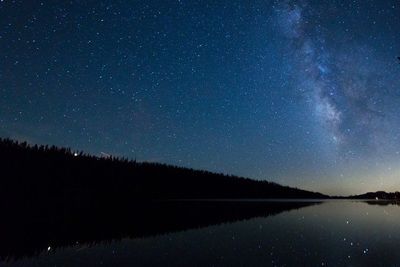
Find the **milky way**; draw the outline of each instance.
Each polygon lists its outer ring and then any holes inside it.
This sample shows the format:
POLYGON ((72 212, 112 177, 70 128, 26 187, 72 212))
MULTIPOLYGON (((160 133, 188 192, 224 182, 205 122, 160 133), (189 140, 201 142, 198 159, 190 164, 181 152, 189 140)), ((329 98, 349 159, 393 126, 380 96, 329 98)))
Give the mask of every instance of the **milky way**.
POLYGON ((400 90, 400 66, 397 61, 400 51, 400 7, 397 1, 255 1, 249 4, 238 1, 101 1, 92 2, 74 1, 23 1, 3 0, 0 4, 0 136, 44 144, 52 144, 80 149, 96 155, 103 153, 239 175, 335 194, 359 193, 369 190, 398 190, 400 186, 400 90))
POLYGON ((295 78, 299 86, 299 90, 305 97, 313 109, 314 115, 326 129, 332 142, 338 146, 345 153, 377 153, 378 147, 384 142, 385 148, 397 145, 392 140, 397 140, 398 132, 391 129, 392 125, 397 125, 396 106, 400 104, 398 92, 400 83, 392 77, 393 73, 399 73, 394 69, 392 74, 389 68, 396 68, 392 62, 385 62, 381 60, 374 49, 356 41, 343 39, 344 36, 334 36, 332 41, 328 41, 325 36, 327 31, 319 23, 311 28, 306 24, 316 15, 311 5, 286 2, 275 8, 281 31, 291 44, 289 48, 292 52, 295 78))

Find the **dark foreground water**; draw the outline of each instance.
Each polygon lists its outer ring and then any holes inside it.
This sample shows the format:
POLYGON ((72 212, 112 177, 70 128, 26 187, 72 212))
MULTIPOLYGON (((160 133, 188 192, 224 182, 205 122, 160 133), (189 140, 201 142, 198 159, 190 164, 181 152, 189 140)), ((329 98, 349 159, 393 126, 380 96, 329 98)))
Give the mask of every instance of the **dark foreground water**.
MULTIPOLYGON (((0 265, 9 266, 400 266, 400 207, 394 203, 383 202, 339 201, 311 202, 228 202, 186 203, 175 209, 176 203, 162 209, 175 211, 160 212, 161 217, 153 213, 142 222, 132 222, 133 230, 120 234, 131 238, 98 240, 90 241, 89 237, 82 238, 69 232, 72 228, 64 225, 61 234, 52 228, 53 234, 42 233, 48 237, 36 243, 31 240, 36 235, 26 232, 18 242, 25 240, 31 245, 19 251, 18 244, 13 244, 12 248, 2 254, 5 259, 0 265), (56 238, 73 235, 71 239, 61 241, 56 238), (79 241, 71 244, 74 238, 79 241), (29 255, 28 251, 37 251, 29 255)), ((118 228, 113 232, 99 222, 106 233, 118 233, 118 228)), ((2 248, 7 250, 7 246, 3 244, 2 248)), ((118 227, 114 224, 107 224, 113 227, 118 227)), ((37 231, 46 231, 41 228, 37 231)))

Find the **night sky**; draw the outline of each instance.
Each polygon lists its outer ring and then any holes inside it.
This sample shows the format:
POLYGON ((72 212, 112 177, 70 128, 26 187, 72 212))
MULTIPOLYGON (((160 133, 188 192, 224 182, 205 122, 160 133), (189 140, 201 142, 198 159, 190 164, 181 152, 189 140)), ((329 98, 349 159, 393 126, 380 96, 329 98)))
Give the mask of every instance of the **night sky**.
POLYGON ((0 0, 0 136, 42 144, 53 144, 86 151, 95 155, 106 153, 144 161, 153 161, 268 180, 330 194, 349 194, 380 190, 400 191, 400 66, 397 58, 400 54, 400 4, 399 0, 321 1, 196 1, 192 0, 160 1, 22 1, 0 0))

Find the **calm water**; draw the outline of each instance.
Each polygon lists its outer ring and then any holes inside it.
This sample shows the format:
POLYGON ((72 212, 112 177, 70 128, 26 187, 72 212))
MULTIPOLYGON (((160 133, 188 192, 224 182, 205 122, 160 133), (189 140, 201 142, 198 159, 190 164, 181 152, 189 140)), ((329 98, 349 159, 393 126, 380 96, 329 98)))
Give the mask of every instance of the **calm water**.
MULTIPOLYGON (((400 266, 400 206, 381 202, 343 201, 328 201, 321 203, 309 204, 291 209, 287 207, 278 211, 255 217, 235 220, 198 228, 191 228, 181 231, 141 238, 125 239, 106 243, 102 242, 89 245, 78 245, 55 249, 50 246, 50 250, 43 251, 36 257, 24 258, 2 264, 6 266, 197 266, 400 266)), ((163 224, 162 218, 158 223, 163 224)))

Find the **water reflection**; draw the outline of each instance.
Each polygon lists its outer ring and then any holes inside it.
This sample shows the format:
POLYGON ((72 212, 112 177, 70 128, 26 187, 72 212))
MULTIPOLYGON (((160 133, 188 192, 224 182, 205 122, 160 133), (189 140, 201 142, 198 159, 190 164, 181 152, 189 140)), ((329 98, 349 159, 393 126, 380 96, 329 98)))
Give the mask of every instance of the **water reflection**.
MULTIPOLYGON (((186 217, 196 216, 186 220, 193 223, 189 226, 180 226, 169 230, 169 234, 132 239, 125 239, 108 243, 101 243, 91 246, 74 246, 42 253, 36 257, 28 259, 21 259, 6 265, 15 266, 77 266, 91 266, 95 265, 110 266, 396 266, 400 261, 400 255, 397 250, 400 243, 400 207, 392 202, 328 201, 320 205, 312 205, 312 203, 239 203, 217 203, 199 204, 199 214, 191 213, 188 204, 182 204, 181 210, 186 208, 186 217), (201 223, 194 223, 210 211, 220 219, 201 223), (245 216, 238 215, 245 211, 245 216), (224 220, 227 215, 230 219, 224 220)), ((156 225, 164 225, 164 219, 171 222, 170 218, 160 218, 156 225)))
POLYGON ((384 200, 374 201, 368 200, 364 202, 370 205, 376 205, 385 206, 392 205, 396 205, 400 206, 400 202, 399 202, 396 200, 384 200))
POLYGON ((161 201, 137 203, 133 205, 111 209, 106 211, 80 210, 41 210, 11 211, 0 223, 0 257, 4 263, 26 257, 33 257, 44 251, 48 252, 71 246, 93 246, 99 243, 107 243, 124 238, 131 238, 146 237, 197 228, 205 227, 218 224, 244 220, 256 217, 266 217, 290 210, 318 204, 314 201, 283 202, 259 201, 161 201))

